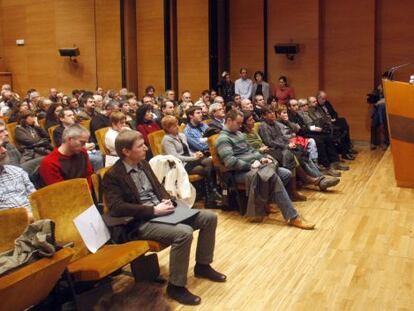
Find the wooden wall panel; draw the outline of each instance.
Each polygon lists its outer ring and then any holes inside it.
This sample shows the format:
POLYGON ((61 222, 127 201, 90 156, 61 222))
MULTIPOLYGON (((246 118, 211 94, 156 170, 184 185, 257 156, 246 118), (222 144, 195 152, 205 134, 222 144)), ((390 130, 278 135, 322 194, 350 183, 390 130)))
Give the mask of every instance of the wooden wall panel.
POLYGON ((120 0, 95 0, 96 39, 96 51, 97 81, 97 85, 106 89, 120 89, 122 86, 121 50, 120 0))
POLYGON ((319 87, 319 4, 319 0, 310 0, 306 1, 296 0, 290 1, 268 1, 268 78, 273 88, 278 82, 278 78, 282 75, 286 76, 290 85, 294 88, 297 98, 306 97, 315 94, 319 87), (273 46, 277 43, 288 43, 292 42, 300 44, 300 51, 293 61, 287 59, 285 55, 281 54, 275 54, 273 46))
POLYGON ((374 84, 375 13, 375 0, 351 0, 346 2, 324 1, 323 56, 323 64, 322 62, 324 88, 329 98, 340 114, 346 117, 350 125, 352 137, 356 139, 368 140, 370 127, 369 106, 366 102, 366 95, 372 88, 374 84))
MULTIPOLYGON (((77 59, 77 63, 70 62, 68 58, 58 57, 57 64, 57 70, 55 74, 55 78, 57 85, 53 85, 68 92, 75 88, 94 90, 96 87, 96 49, 95 32, 94 9, 94 0, 85 1, 79 0, 72 1, 58 0, 53 2, 55 7, 56 21, 55 27, 56 35, 56 42, 54 48, 57 52, 57 48, 77 46, 80 51, 80 55, 77 59)), ((49 84, 53 84, 53 80, 49 80, 49 84)))
POLYGON ((68 93, 75 88, 94 90, 98 80, 103 87, 119 88, 121 84, 120 25, 119 1, 97 1, 96 6, 97 27, 95 29, 95 0, 81 0, 68 1, 62 0, 44 0, 35 2, 27 0, 14 1, 6 0, 1 2, 1 24, 4 46, 5 67, 13 73, 14 88, 23 95, 30 87, 38 89, 43 94, 47 94, 49 87, 55 87, 68 93), (58 48, 73 47, 75 44, 80 50, 80 55, 77 63, 70 62, 68 58, 60 57, 58 53, 58 48), (16 39, 25 39, 25 46, 16 46, 16 39))
POLYGON ((16 39, 27 39, 26 32, 26 17, 25 0, 16 1, 10 0, 9 1, 3 0, 1 3, 1 12, 0 10, 2 24, 4 49, 4 59, 6 70, 12 72, 13 76, 13 89, 23 95, 29 87, 27 71, 28 71, 27 43, 31 41, 26 41, 26 46, 16 46, 16 39), (13 23, 9 23, 10 20, 14 21, 13 23))
POLYGON ((209 26, 208 15, 208 1, 186 0, 181 0, 177 2, 177 38, 178 60, 178 86, 180 94, 185 88, 191 91, 193 100, 197 100, 203 90, 209 88, 209 39, 208 30, 209 26))
POLYGON ((125 55, 125 63, 126 87, 131 91, 137 94, 138 90, 137 67, 137 40, 136 17, 136 0, 124 0, 124 23, 125 55))
MULTIPOLYGON (((391 67, 406 63, 411 63, 411 65, 397 71, 394 78, 396 79, 408 82, 410 74, 414 74, 414 33, 412 30, 412 26, 414 15, 414 2, 410 0, 393 1, 389 0, 378 0, 379 8, 379 19, 377 33, 378 31, 378 50, 377 71, 379 75, 391 67)), ((379 76, 375 79, 379 82, 379 76)))
POLYGON ((3 33, 2 18, 2 14, 0 14, 0 71, 5 71, 6 69, 4 59, 4 50, 3 33))
POLYGON ((165 86, 165 69, 164 30, 164 23, 163 0, 155 0, 151 1, 141 0, 136 0, 137 50, 138 91, 139 97, 143 96, 146 86, 151 85, 155 87, 157 94, 163 93, 165 86))
POLYGON ((254 72, 258 70, 264 71, 264 31, 263 10, 264 0, 255 1, 247 0, 230 0, 230 70, 233 80, 239 79, 240 67, 247 67, 249 75, 252 80, 254 72))

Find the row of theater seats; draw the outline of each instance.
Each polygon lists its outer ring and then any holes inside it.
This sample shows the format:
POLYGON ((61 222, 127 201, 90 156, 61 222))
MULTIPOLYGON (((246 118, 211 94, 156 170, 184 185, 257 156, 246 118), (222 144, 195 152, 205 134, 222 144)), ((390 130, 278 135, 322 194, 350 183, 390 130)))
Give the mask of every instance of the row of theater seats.
MULTIPOLYGON (((44 258, 7 274, 0 278, 0 310, 23 310, 42 301, 50 292, 61 276, 64 270, 67 270, 66 277, 73 291, 75 301, 79 309, 81 309, 81 296, 76 292, 77 282, 96 282, 105 278, 114 272, 131 263, 131 267, 136 269, 145 268, 138 262, 149 252, 156 252, 165 248, 160 244, 153 241, 134 241, 122 244, 106 244, 95 253, 90 253, 87 249, 72 220, 94 204, 90 190, 86 179, 73 179, 51 185, 34 192, 29 198, 31 203, 35 220, 40 219, 50 219, 54 221, 56 241, 62 244, 73 243, 73 247, 60 250, 51 258, 44 258)), ((22 234, 28 223, 26 208, 0 211, 0 250, 6 250, 12 248, 15 239, 22 234)), ((93 177, 94 191, 100 193, 100 178, 106 172, 104 170, 93 177)), ((133 271, 135 276, 139 275, 139 271, 133 271)), ((107 213, 106 207, 103 213, 107 213)))

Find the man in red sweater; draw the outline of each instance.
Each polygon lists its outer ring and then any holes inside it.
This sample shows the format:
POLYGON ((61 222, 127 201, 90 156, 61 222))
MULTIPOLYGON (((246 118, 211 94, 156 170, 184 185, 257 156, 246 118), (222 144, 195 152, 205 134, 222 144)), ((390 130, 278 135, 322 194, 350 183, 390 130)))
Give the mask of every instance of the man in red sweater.
POLYGON ((85 128, 78 124, 74 124, 64 129, 62 137, 62 144, 43 159, 40 165, 39 172, 44 184, 48 185, 65 180, 76 178, 87 178, 88 182, 91 188, 91 176, 93 171, 87 151, 84 147, 89 138, 89 131, 85 128))

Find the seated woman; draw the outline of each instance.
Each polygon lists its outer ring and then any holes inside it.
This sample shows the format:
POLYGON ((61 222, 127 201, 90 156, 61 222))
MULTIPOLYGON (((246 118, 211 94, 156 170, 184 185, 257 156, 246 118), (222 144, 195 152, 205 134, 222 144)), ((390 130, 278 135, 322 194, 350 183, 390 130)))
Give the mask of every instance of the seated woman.
POLYGON ((213 170, 211 157, 205 157, 203 153, 198 151, 194 153, 189 148, 186 137, 183 133, 179 133, 178 121, 176 117, 167 115, 161 120, 161 124, 166 134, 163 138, 161 145, 163 154, 175 156, 183 162, 186 171, 190 174, 196 174, 204 176, 206 196, 206 207, 217 207, 217 201, 222 199, 217 190, 212 177, 213 170))
POLYGON ((19 124, 16 128, 15 134, 15 138, 21 152, 23 161, 25 161, 36 158, 44 156, 50 153, 54 148, 51 146, 48 134, 45 130, 40 127, 35 116, 33 112, 29 111, 25 111, 19 114, 19 124))
POLYGON ((297 146, 300 146, 309 153, 309 159, 316 163, 317 163, 318 159, 318 153, 315 140, 311 138, 306 138, 297 135, 300 129, 300 125, 290 122, 289 119, 287 109, 283 108, 279 108, 277 111, 277 120, 276 124, 280 127, 282 133, 285 137, 289 139, 289 141, 297 146))
MULTIPOLYGON (((258 133, 254 129, 255 121, 251 112, 245 112, 243 122, 241 129, 242 132, 245 133, 246 140, 251 147, 263 154, 268 154, 272 156, 272 157, 276 159, 276 155, 272 155, 272 149, 265 145, 262 140, 258 133)), ((296 182, 296 178, 292 178, 286 186, 286 189, 292 201, 302 201, 306 200, 306 197, 297 191, 296 182)))
POLYGON ((272 156, 277 159, 282 167, 292 170, 292 175, 298 177, 306 184, 318 186, 321 191, 323 191, 330 187, 334 186, 341 181, 337 178, 331 178, 325 177, 317 170, 308 170, 307 164, 308 160, 303 155, 303 150, 296 148, 295 143, 290 142, 288 138, 283 135, 281 130, 276 121, 276 116, 274 112, 267 108, 262 109, 262 113, 264 120, 260 125, 259 134, 263 141, 271 150, 269 151, 272 156))
POLYGON ((18 117, 20 113, 24 112, 29 110, 29 106, 27 102, 25 101, 21 101, 23 102, 18 102, 14 103, 13 107, 11 108, 11 112, 9 116, 8 123, 18 122, 18 117))
POLYGON ((110 120, 111 126, 107 132, 105 136, 105 145, 108 150, 109 150, 111 155, 116 156, 117 156, 117 153, 115 149, 115 140, 119 133, 123 130, 129 130, 131 129, 127 126, 126 119, 127 121, 126 116, 124 113, 120 112, 113 112, 110 116, 110 120))
POLYGON ((136 122, 137 126, 136 129, 143 135, 144 141, 148 148, 149 144, 148 135, 153 132, 161 129, 157 123, 153 120, 153 108, 151 104, 144 104, 138 108, 136 116, 136 122))
POLYGON ((53 103, 49 108, 46 114, 46 117, 45 128, 47 132, 49 128, 53 126, 59 125, 59 114, 63 109, 63 108, 62 104, 57 103, 53 103))

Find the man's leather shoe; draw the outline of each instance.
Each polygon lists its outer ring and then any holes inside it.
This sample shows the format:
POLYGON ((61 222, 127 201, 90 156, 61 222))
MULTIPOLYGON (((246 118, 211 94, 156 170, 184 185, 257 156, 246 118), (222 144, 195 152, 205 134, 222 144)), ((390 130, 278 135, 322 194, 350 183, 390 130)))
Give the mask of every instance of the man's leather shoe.
POLYGON ((341 176, 341 172, 335 171, 334 169, 330 168, 329 169, 325 169, 321 171, 324 175, 328 175, 334 177, 339 177, 341 176))
POLYGON ((359 153, 358 151, 354 149, 350 149, 349 152, 351 154, 355 155, 359 153))
POLYGON ((290 194, 290 198, 292 202, 300 202, 307 201, 307 197, 296 191, 290 194))
POLYGON ((292 219, 287 223, 291 226, 293 226, 301 229, 308 230, 312 230, 315 228, 315 224, 309 223, 305 221, 299 216, 295 217, 297 218, 292 219))
POLYGON ((205 278, 215 282, 225 282, 227 277, 223 274, 220 273, 216 271, 209 265, 204 265, 196 263, 195 267, 194 268, 194 273, 196 277, 201 278, 205 278))
POLYGON ((329 188, 337 185, 340 181, 340 179, 335 177, 324 177, 323 179, 322 177, 318 185, 320 190, 323 191, 327 190, 329 188))
POLYGON ((201 303, 201 298, 198 296, 194 295, 185 287, 176 286, 170 283, 168 283, 167 290, 167 295, 171 298, 182 304, 187 305, 197 305, 201 303))
POLYGON ((342 155, 342 158, 348 160, 355 160, 355 156, 352 156, 354 155, 347 153, 349 154, 346 154, 342 155))
POLYGON ((338 162, 334 162, 336 163, 332 163, 332 165, 331 165, 334 170, 340 170, 345 171, 349 170, 349 166, 345 164, 342 164, 338 162))

